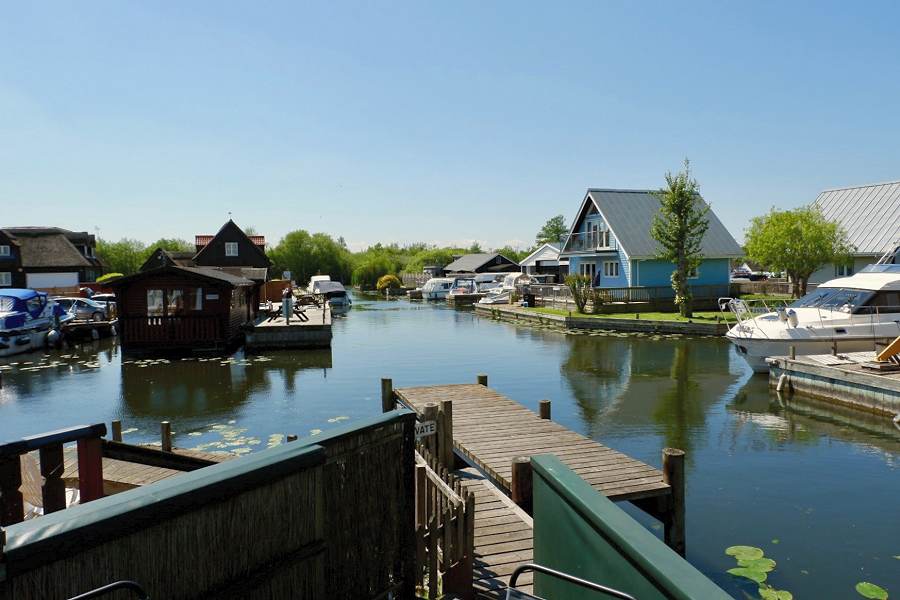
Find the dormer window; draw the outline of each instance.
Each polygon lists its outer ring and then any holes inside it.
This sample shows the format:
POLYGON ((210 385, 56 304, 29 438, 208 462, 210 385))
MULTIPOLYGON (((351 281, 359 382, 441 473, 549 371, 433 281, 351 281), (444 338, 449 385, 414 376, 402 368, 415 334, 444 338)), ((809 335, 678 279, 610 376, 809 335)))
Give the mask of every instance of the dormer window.
POLYGON ((225 255, 228 257, 238 257, 238 242, 225 242, 225 255))
POLYGON ((8 245, 0 245, 0 257, 9 257, 11 253, 10 252, 10 246, 8 245))

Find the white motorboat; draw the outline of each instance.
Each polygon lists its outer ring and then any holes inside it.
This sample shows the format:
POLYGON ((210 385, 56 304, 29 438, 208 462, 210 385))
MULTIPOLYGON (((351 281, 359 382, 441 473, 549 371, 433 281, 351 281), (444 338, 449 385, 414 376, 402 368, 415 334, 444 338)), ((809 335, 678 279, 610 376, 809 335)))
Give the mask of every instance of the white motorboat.
POLYGON ((4 288, 0 290, 0 358, 39 349, 45 346, 48 334, 59 324, 72 319, 74 315, 66 314, 58 304, 48 298, 47 294, 29 289, 4 288))
POLYGON ((817 289, 789 305, 774 309, 764 303, 755 305, 752 301, 726 298, 720 299, 720 308, 729 309, 737 318, 737 324, 728 331, 726 336, 756 372, 768 372, 767 357, 790 355, 791 345, 797 355, 807 355, 849 352, 873 351, 888 344, 900 334, 900 264, 884 264, 880 262, 866 267, 853 276, 835 279, 819 285, 817 289))
POLYGON ((478 291, 476 281, 474 277, 455 277, 452 281, 450 289, 448 293, 448 298, 453 296, 462 295, 467 295, 476 294, 478 291))
MULTIPOLYGON (((344 314, 348 312, 352 304, 352 302, 344 286, 339 282, 328 279, 318 279, 314 278, 310 282, 309 289, 311 293, 325 296, 333 314, 344 314)), ((328 277, 326 276, 316 276, 319 277, 328 277)))
POLYGON ((329 275, 316 275, 311 277, 309 282, 307 286, 307 293, 316 293, 315 288, 316 284, 322 282, 330 282, 331 280, 329 275))
POLYGON ((487 292, 490 290, 500 288, 504 279, 504 273, 484 273, 482 274, 478 274, 474 276, 476 287, 478 292, 487 292))
POLYGON ((447 298, 453 282, 453 279, 449 278, 431 278, 421 287, 422 297, 425 300, 442 300, 447 298))
POLYGON ((500 287, 494 288, 487 291, 485 296, 479 300, 479 304, 495 305, 496 304, 509 304, 513 296, 516 292, 521 290, 522 286, 529 284, 533 280, 530 276, 524 273, 511 273, 506 275, 500 287))

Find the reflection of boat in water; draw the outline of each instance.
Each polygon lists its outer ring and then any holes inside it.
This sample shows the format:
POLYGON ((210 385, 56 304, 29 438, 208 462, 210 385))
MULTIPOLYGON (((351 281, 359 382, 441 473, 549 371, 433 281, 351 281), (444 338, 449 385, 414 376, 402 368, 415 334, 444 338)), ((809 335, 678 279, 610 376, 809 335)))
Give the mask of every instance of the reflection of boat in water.
POLYGON ((29 289, 0 289, 0 357, 9 356, 41 349, 45 346, 48 334, 53 330, 57 319, 61 323, 73 319, 74 315, 66 314, 58 304, 48 298, 47 294, 29 289))
POLYGON ((423 300, 441 300, 446 299, 454 280, 450 278, 431 278, 425 283, 421 289, 423 300))
POLYGON ((900 333, 900 264, 883 264, 879 262, 850 277, 835 279, 820 285, 817 289, 786 307, 771 311, 764 302, 761 309, 756 309, 752 301, 747 302, 737 299, 721 299, 722 306, 731 310, 739 322, 727 332, 726 336, 737 348, 739 353, 756 372, 768 372, 767 357, 788 355, 792 345, 797 355, 829 354, 835 346, 838 352, 870 351, 889 343, 900 333))
POLYGON ((333 314, 346 314, 352 305, 352 301, 342 283, 328 279, 321 279, 329 276, 317 276, 310 280, 309 289, 310 293, 324 296, 330 305, 333 314))

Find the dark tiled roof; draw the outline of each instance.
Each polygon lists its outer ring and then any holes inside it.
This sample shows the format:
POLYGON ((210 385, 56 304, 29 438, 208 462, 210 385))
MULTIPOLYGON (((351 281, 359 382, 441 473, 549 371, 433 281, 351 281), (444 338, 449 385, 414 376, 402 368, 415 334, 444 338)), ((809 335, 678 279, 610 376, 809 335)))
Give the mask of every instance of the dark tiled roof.
MULTIPOLYGON (((452 272, 463 273, 474 272, 492 261, 497 257, 502 255, 495 253, 479 253, 465 255, 452 262, 444 267, 445 272, 452 272)), ((511 261, 505 257, 503 258, 510 263, 505 262, 502 264, 516 264, 515 261, 511 261)))

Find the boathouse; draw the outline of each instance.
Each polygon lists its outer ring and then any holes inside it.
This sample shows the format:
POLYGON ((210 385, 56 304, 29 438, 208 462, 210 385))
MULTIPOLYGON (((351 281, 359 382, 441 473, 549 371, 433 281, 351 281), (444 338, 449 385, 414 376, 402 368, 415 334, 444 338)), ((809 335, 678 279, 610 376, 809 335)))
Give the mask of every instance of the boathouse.
MULTIPOLYGON (((588 189, 576 215, 560 257, 569 260, 569 273, 590 276, 595 287, 614 288, 658 287, 662 291, 671 290, 672 263, 658 258, 660 249, 650 232, 654 216, 659 213, 660 202, 653 190, 588 189)), ((702 241, 703 260, 698 268, 690 275, 690 286, 722 287, 722 293, 717 295, 727 295, 731 260, 742 257, 744 252, 711 209, 707 214, 709 227, 702 241)), ((699 203, 705 201, 698 196, 699 203)))
POLYGON ((260 283, 215 268, 168 265, 159 268, 146 270, 112 281, 109 286, 115 290, 119 315, 119 331, 120 343, 125 351, 147 352, 221 350, 237 345, 243 337, 242 327, 255 319, 258 307, 255 301, 260 283))
POLYGON ((444 267, 444 271, 448 274, 459 274, 463 273, 470 274, 518 272, 519 268, 518 263, 498 253, 478 253, 465 255, 455 260, 444 267))
POLYGON ((900 262, 900 180, 888 183, 824 190, 812 204, 827 220, 835 222, 845 230, 853 248, 850 264, 827 264, 809 276, 809 283, 819 284, 834 278, 852 275, 890 251, 894 251, 894 263, 900 262))

